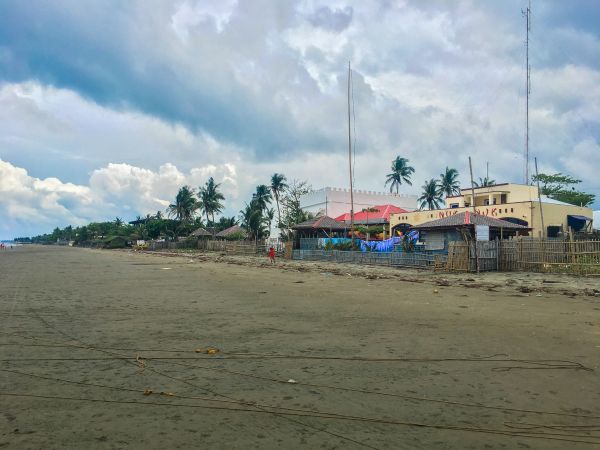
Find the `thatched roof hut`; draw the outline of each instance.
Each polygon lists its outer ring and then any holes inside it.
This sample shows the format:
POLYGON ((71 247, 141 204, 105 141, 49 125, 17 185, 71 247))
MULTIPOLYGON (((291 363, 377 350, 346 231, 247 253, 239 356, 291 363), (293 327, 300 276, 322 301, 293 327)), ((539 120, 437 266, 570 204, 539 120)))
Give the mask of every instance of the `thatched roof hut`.
POLYGON ((338 233, 344 233, 349 228, 346 224, 339 222, 328 216, 320 216, 295 225, 290 228, 298 232, 303 237, 330 237, 334 234, 338 233))
POLYGON ((199 238, 204 237, 209 237, 213 235, 208 231, 205 229, 201 227, 199 227, 191 233, 190 232, 190 237, 195 237, 199 238))
POLYGON ((248 233, 242 227, 238 225, 234 225, 234 226, 228 228, 216 234, 217 239, 218 238, 225 239, 231 238, 236 236, 240 236, 242 239, 247 237, 248 233))

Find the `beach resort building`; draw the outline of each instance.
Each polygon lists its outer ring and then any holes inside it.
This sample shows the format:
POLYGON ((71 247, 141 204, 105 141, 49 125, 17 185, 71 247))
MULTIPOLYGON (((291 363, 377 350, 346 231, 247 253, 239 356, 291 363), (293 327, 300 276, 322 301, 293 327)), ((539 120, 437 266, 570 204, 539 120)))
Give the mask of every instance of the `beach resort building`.
POLYGON ((404 213, 391 214, 390 219, 390 226, 392 231, 403 230, 437 219, 441 219, 467 211, 474 212, 484 216, 503 220, 529 228, 529 234, 535 237, 557 237, 571 229, 576 232, 592 230, 593 212, 590 208, 577 206, 555 200, 545 196, 541 196, 541 205, 538 199, 538 190, 536 186, 508 183, 474 188, 474 196, 471 188, 462 189, 460 195, 447 197, 445 209, 415 211, 404 213), (542 228, 542 214, 543 216, 544 228, 542 228))
MULTIPOLYGON (((329 187, 325 187, 303 195, 300 199, 300 205, 302 209, 315 215, 324 215, 335 218, 345 213, 349 213, 351 209, 350 189, 329 187)), ((408 211, 414 211, 417 206, 417 199, 416 195, 399 194, 360 190, 353 190, 354 202, 354 210, 355 214, 363 210, 376 207, 382 205, 392 205, 408 211)))

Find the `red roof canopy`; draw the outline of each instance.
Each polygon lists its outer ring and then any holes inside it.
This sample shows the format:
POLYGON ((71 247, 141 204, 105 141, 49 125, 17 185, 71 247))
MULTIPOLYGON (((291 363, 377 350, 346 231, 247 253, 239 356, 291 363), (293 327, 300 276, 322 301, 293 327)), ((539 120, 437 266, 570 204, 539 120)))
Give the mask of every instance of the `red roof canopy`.
MULTIPOLYGON (((384 221, 389 223, 389 218, 392 213, 406 213, 407 211, 394 205, 387 204, 385 205, 381 205, 370 207, 368 212, 366 211, 359 211, 354 214, 354 218, 355 222, 365 222, 367 221, 375 223, 384 221)), ((350 213, 345 213, 335 218, 336 221, 341 222, 348 222, 351 220, 350 213)))

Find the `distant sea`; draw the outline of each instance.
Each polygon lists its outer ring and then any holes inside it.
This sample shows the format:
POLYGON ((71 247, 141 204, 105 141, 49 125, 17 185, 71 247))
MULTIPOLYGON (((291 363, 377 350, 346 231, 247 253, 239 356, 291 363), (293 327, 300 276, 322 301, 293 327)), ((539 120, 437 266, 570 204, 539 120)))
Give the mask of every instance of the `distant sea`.
POLYGON ((7 246, 19 246, 23 244, 17 243, 13 242, 15 241, 9 240, 0 240, 0 243, 2 243, 7 246))

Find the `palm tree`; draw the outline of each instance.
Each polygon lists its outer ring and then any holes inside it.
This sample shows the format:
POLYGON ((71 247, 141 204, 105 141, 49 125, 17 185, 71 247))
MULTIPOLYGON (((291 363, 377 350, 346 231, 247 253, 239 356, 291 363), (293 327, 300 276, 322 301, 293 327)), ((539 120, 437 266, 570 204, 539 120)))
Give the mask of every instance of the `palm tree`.
POLYGON ((256 201, 256 205, 261 211, 261 213, 266 209, 267 205, 271 203, 272 199, 271 193, 269 187, 265 185, 260 185, 256 187, 256 192, 253 197, 256 201))
POLYGON ((118 217, 116 217, 114 223, 115 227, 118 228, 122 226, 123 226, 124 223, 122 219, 118 217))
POLYGON ((419 205, 419 209, 425 209, 426 206, 428 210, 429 209, 439 209, 442 201, 442 193, 439 188, 438 181, 433 178, 428 181, 426 180, 422 188, 423 189, 421 197, 418 198, 419 205))
POLYGON ((247 230, 252 238, 257 239, 265 233, 265 225, 262 213, 263 213, 255 195, 249 204, 246 203, 244 209, 240 211, 241 222, 241 226, 247 230))
POLYGON ((170 204, 168 208, 168 212, 171 217, 175 217, 178 221, 188 222, 192 219, 196 210, 198 209, 199 205, 195 198, 193 189, 188 186, 184 186, 178 190, 174 204, 170 204))
POLYGON ((226 200, 221 192, 219 192, 220 183, 215 183, 213 177, 210 177, 204 186, 199 188, 199 197, 201 201, 203 210, 204 210, 207 218, 207 223, 209 222, 209 214, 212 218, 213 232, 213 239, 215 232, 215 227, 214 214, 222 211, 223 207, 222 200, 226 200))
POLYGON ((447 197, 460 194, 460 185, 458 179, 458 171, 455 169, 446 167, 445 172, 440 174, 440 178, 439 187, 441 192, 447 197))
POLYGON ((268 232, 268 233, 270 237, 271 230, 271 226, 274 219, 274 216, 275 212, 273 208, 268 208, 265 212, 264 218, 268 232))
POLYGON ((390 188, 390 192, 393 192, 395 186, 396 190, 398 194, 399 186, 404 182, 409 185, 412 185, 410 178, 415 171, 413 167, 408 165, 409 160, 398 156, 392 161, 391 168, 391 173, 387 175, 385 186, 391 183, 390 188))
POLYGON ((278 224, 281 223, 280 205, 279 204, 280 195, 286 190, 288 186, 286 183, 286 177, 282 174, 274 173, 271 178, 271 185, 270 187, 274 198, 276 202, 278 217, 278 224))
POLYGON ((492 186, 496 184, 496 181, 492 179, 488 178, 488 176, 486 176, 486 177, 482 179, 483 178, 479 177, 479 182, 475 182, 474 180, 473 184, 476 186, 474 187, 485 187, 492 186))

